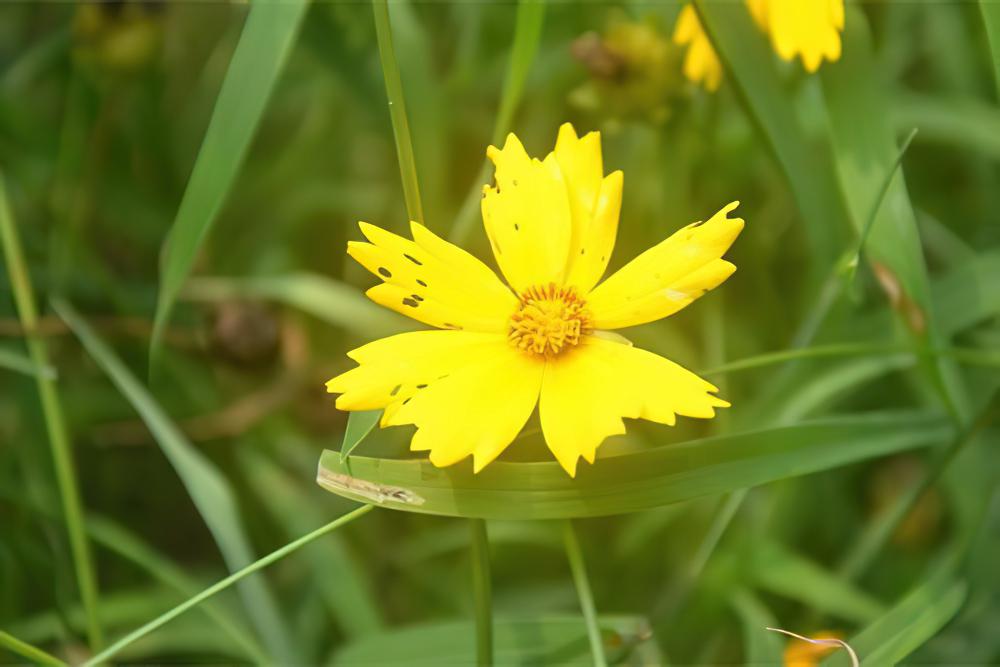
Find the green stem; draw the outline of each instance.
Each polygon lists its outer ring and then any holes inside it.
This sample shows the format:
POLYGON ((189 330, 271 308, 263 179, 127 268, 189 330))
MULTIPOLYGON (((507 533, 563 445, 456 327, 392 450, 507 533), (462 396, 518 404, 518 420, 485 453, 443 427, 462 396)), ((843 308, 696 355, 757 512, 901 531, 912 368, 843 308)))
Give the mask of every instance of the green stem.
POLYGON ((485 519, 471 519, 470 524, 472 536, 471 547, 474 601, 476 613, 477 663, 478 667, 490 667, 493 663, 493 634, 491 580, 488 534, 485 519))
POLYGON ((934 485, 957 455, 980 433, 992 422, 1000 408, 1000 391, 997 391, 972 425, 958 434, 940 454, 924 475, 905 491, 885 513, 871 522, 846 555, 838 569, 840 574, 848 580, 855 579, 863 574, 894 533, 905 518, 929 489, 934 485))
POLYGON ((130 645, 201 603, 250 575, 274 563, 302 547, 365 514, 373 509, 373 505, 365 505, 274 551, 268 555, 223 579, 198 594, 130 633, 84 663, 82 667, 90 667, 109 660, 130 645))
MULTIPOLYGON (((85 612, 88 642, 92 650, 99 650, 104 643, 98 618, 98 595, 97 580, 84 527, 82 507, 77 481, 72 449, 61 403, 52 378, 40 373, 34 377, 49 440, 60 498, 81 599, 85 612)), ((21 324, 28 334, 25 341, 32 364, 39 370, 50 367, 47 346, 41 338, 30 334, 38 327, 38 314, 30 277, 16 226, 6 193, 5 182, 0 174, 0 237, 12 289, 21 324)))
POLYGON ((6 648, 13 653, 22 657, 36 664, 43 665, 48 665, 54 667, 64 667, 67 663, 60 659, 44 651, 24 642, 5 632, 0 631, 0 645, 6 648))
POLYGON ((604 648, 592 594, 579 541, 571 520, 565 520, 564 525, 564 543, 567 556, 587 630, 591 650, 595 667, 606 667, 607 663, 604 653, 604 648))
POLYGON ((413 148, 405 106, 402 82, 393 44, 388 6, 387 0, 372 0, 378 48, 388 100, 389 107, 408 217, 413 221, 424 222, 423 213, 413 148))
MULTIPOLYGON (((499 145, 510 128, 514 113, 521 99, 527 77, 538 50, 545 13, 545 0, 520 0, 515 21, 515 29, 508 68, 492 136, 492 144, 499 145)), ((459 244, 467 237, 480 205, 482 184, 487 181, 489 174, 489 161, 484 161, 458 213, 450 235, 450 240, 459 244)))

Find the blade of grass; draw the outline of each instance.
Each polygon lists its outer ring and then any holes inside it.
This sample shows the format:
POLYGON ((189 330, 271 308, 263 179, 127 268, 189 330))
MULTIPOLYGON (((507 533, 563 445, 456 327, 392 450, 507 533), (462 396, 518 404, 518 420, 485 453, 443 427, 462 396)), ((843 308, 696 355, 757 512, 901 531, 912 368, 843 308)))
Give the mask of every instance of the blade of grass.
POLYGON ((362 516, 374 508, 370 505, 365 505, 347 514, 280 548, 234 573, 120 639, 103 651, 83 663, 83 667, 89 667, 108 661, 128 646, 189 610, 248 576, 278 561, 318 538, 362 516))
MULTIPOLYGON (((69 304, 61 299, 54 299, 52 303, 54 309, 82 343, 85 349, 139 414, 176 471, 216 542, 230 571, 242 568, 253 561, 252 550, 245 532, 234 492, 223 474, 198 450, 192 446, 149 392, 69 304)), ((263 580, 255 578, 242 584, 239 590, 254 627, 276 659, 286 662, 293 660, 294 652, 281 615, 263 580)))
MULTIPOLYGON (((345 543, 338 535, 330 535, 303 552, 303 557, 311 564, 315 589, 346 636, 351 639, 376 633, 383 628, 382 615, 376 602, 376 593, 369 581, 369 573, 354 560, 345 543)), ((302 486, 300 478, 289 474, 271 459, 258 453, 253 447, 240 451, 239 462, 252 489, 271 513, 274 521, 289 539, 307 532, 326 521, 325 506, 318 505, 302 486)))
POLYGON ((920 131, 918 143, 932 142, 954 148, 961 148, 980 153, 994 160, 1000 160, 1000 110, 996 105, 974 99, 935 96, 906 92, 893 95, 893 119, 897 131, 904 131, 908 128, 918 127, 920 131))
POLYGON ((830 417, 792 425, 678 443, 600 458, 599 465, 580 467, 574 480, 555 462, 519 463, 498 461, 476 474, 469 463, 438 469, 425 459, 399 459, 352 456, 349 467, 341 463, 338 451, 323 452, 317 481, 328 491, 362 502, 374 502, 389 508, 432 514, 493 519, 549 519, 622 514, 699 497, 722 494, 784 478, 825 470, 852 462, 947 441, 955 430, 940 414, 904 411, 830 417))
MULTIPOLYGON (((85 610, 88 642, 92 650, 98 650, 103 644, 102 630, 98 618, 99 607, 97 577, 84 527, 82 505, 77 478, 72 444, 66 423, 62 404, 53 379, 42 375, 36 375, 35 382, 49 441, 58 489, 81 601, 85 610)), ((0 240, 20 322, 25 331, 34 331, 38 325, 38 315, 34 292, 2 174, 0 174, 0 240)), ((48 349, 43 339, 30 335, 26 339, 29 357, 34 368, 41 369, 50 367, 48 349)))
POLYGON ((991 53, 996 86, 996 92, 999 99, 1000 97, 1000 4, 993 0, 980 0, 979 5, 981 11, 991 53))
POLYGON ((1000 410, 1000 392, 996 392, 973 423, 952 440, 937 456, 923 476, 905 490, 885 514, 868 524, 858 540, 854 541, 839 567, 840 574, 848 579, 856 579, 861 576, 923 495, 932 487, 964 448, 996 419, 1000 410))
POLYGON ((8 349, 0 347, 0 368, 24 374, 32 377, 49 380, 57 380, 57 373, 55 368, 51 366, 37 366, 31 359, 8 349))
POLYGON ((237 175, 295 39, 302 18, 308 6, 307 0, 259 0, 250 4, 249 13, 222 85, 207 129, 173 225, 164 248, 159 292, 150 347, 150 366, 154 367, 161 338, 177 297, 237 175))
MULTIPOLYGON (((545 0, 519 0, 515 23, 515 27, 507 73, 504 83, 491 141, 493 145, 500 145, 511 126, 514 114, 520 102, 528 74, 537 54, 544 22, 546 5, 545 0)), ((490 163, 485 159, 457 215, 450 234, 450 241, 460 244, 467 238, 480 206, 482 185, 488 180, 490 163)))
POLYGON ((574 527, 571 520, 565 520, 563 527, 564 542, 567 557, 585 622, 593 660, 594 667, 607 667, 607 662, 592 593, 586 571, 582 550, 574 527))
MULTIPOLYGON (((837 174, 848 203, 849 219, 860 234, 882 182, 874 176, 890 173, 899 153, 891 124, 885 86, 878 81, 879 71, 872 53, 869 31, 865 18, 857 8, 849 7, 847 15, 842 58, 822 68, 820 75, 828 112, 837 174)), ((873 265, 879 268, 884 280, 893 280, 897 286, 898 311, 916 345, 922 345, 925 338, 935 349, 948 346, 931 301, 930 287, 915 218, 902 171, 897 171, 867 239, 866 253, 873 265)), ((947 408, 958 420, 967 423, 970 417, 967 396, 956 368, 946 359, 923 360, 922 368, 947 408)))
POLYGON ((730 600, 730 605, 738 614, 743 625, 744 665, 783 665, 783 648, 781 640, 774 634, 762 631, 763 628, 774 626, 777 622, 770 611, 749 590, 738 590, 730 600))
POLYGON ((40 649, 19 640, 8 633, 0 630, 0 645, 16 655, 26 659, 35 664, 42 665, 47 665, 51 667, 64 667, 67 663, 60 659, 40 649))
POLYGON ((373 9, 379 55, 384 78, 397 155, 399 164, 407 212, 411 221, 424 222, 424 219, 412 142, 406 110, 402 82, 394 48, 387 0, 372 0, 373 9))
POLYGON ((355 411, 349 413, 342 446, 340 451, 342 460, 346 460, 357 446, 366 438, 378 422, 382 414, 382 410, 372 410, 368 411, 355 411))
POLYGON ((476 628, 476 664, 480 667, 490 667, 494 660, 493 637, 493 624, 489 540, 486 522, 481 519, 473 519, 469 521, 471 532, 471 556, 476 628))

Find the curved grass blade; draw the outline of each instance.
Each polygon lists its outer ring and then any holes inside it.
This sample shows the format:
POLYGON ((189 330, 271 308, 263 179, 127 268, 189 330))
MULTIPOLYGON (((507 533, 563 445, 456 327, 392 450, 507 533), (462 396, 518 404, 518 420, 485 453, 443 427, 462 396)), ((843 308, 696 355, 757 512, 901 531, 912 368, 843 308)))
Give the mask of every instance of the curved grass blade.
POLYGON ((299 309, 333 325, 367 338, 387 336, 407 329, 409 320, 370 301, 355 288, 321 275, 306 273, 294 273, 270 276, 235 278, 207 277, 190 279, 181 295, 185 300, 210 302, 237 299, 261 299, 275 301, 299 309))
POLYGON ((998 99, 1000 97, 1000 3, 995 2, 995 0, 980 0, 979 5, 981 11, 991 53, 998 99))
POLYGON ((356 447, 367 437, 378 422, 382 414, 382 410, 372 410, 368 411, 353 411, 349 413, 342 446, 340 452, 342 461, 346 461, 356 447))
POLYGON ((215 107, 165 247, 161 269, 161 279, 150 347, 151 367, 155 366, 158 346, 177 297, 236 177, 294 41, 302 18, 308 5, 307 0, 258 0, 251 3, 248 16, 216 101, 215 107))
MULTIPOLYGON (((336 652, 331 662, 335 665, 419 666, 466 665, 475 663, 475 633, 472 621, 446 621, 396 629, 350 644, 336 652)), ((495 621, 496 665, 561 665, 572 666, 592 664, 584 620, 579 616, 536 616, 502 617, 495 621)), ((663 664, 646 619, 633 616, 602 616, 597 619, 604 649, 612 664, 663 664)))
MULTIPOLYGON (((153 397, 124 364, 67 302, 57 299, 52 302, 54 310, 63 319, 98 365, 108 376, 145 422, 165 455, 173 466, 214 538, 229 569, 234 572, 254 561, 250 543, 245 533, 235 495, 225 476, 199 451, 192 446, 153 397)), ((239 589, 254 627, 276 659, 288 662, 295 655, 279 610, 263 580, 255 578, 241 584, 239 589)))
MULTIPOLYGON (((35 383, 48 437, 77 584, 86 617, 86 632, 91 649, 96 650, 103 644, 103 635, 98 616, 99 606, 97 577, 84 527, 82 501, 78 486, 73 448, 64 414, 62 402, 52 378, 40 374, 35 376, 35 383)), ((0 240, 19 320, 24 330, 30 332, 38 327, 38 315, 34 291, 16 225, 7 195, 5 182, 0 172, 0 240)), ((39 369, 50 367, 47 344, 41 338, 29 335, 25 340, 32 368, 39 369)))
POLYGON ((378 50, 384 78, 391 120, 408 216, 411 221, 424 222, 424 218, 412 142, 406 110, 402 82, 394 48, 387 0, 373 0, 372 4, 376 31, 378 50))
POLYGON ((576 532, 571 520, 567 519, 563 525, 564 540, 566 553, 585 623, 594 667, 606 667, 607 663, 595 605, 586 569, 582 551, 576 532))
POLYGON ((352 456, 348 465, 341 462, 338 451, 325 451, 320 461, 318 484, 338 495, 395 509, 442 515, 496 519, 546 519, 609 515, 636 511, 698 497, 721 494, 793 476, 812 473, 887 454, 937 444, 950 438, 954 429, 942 415, 908 410, 826 418, 794 425, 678 443, 600 459, 594 465, 581 468, 575 479, 566 475, 556 462, 516 463, 497 461, 475 475, 468 462, 447 468, 436 468, 425 459, 388 459, 352 456))
POLYGON ((480 667, 489 667, 494 663, 492 589, 488 531, 486 521, 479 519, 473 519, 469 521, 471 537, 470 553, 472 565, 472 584, 475 612, 476 638, 476 664, 480 667))
POLYGON ((370 505, 365 505, 272 552, 266 556, 250 564, 213 585, 122 638, 106 649, 83 663, 83 667, 93 667, 109 660, 131 644, 140 639, 201 603, 250 575, 274 563, 320 537, 365 514, 374 508, 370 505))
POLYGON ((996 105, 973 99, 953 97, 953 98, 912 93, 898 93, 893 96, 893 115, 896 131, 905 131, 909 128, 919 127, 918 144, 931 142, 955 148, 961 148, 980 153, 994 160, 1000 160, 1000 109, 996 105))
MULTIPOLYGON (((515 111, 521 99, 528 74, 537 54, 544 21, 546 5, 545 0, 519 0, 509 63, 492 136, 492 144, 499 146, 510 129, 515 111)), ((467 237, 479 212, 482 186, 489 178, 490 162, 485 159, 456 217, 450 236, 452 242, 461 244, 467 237)))

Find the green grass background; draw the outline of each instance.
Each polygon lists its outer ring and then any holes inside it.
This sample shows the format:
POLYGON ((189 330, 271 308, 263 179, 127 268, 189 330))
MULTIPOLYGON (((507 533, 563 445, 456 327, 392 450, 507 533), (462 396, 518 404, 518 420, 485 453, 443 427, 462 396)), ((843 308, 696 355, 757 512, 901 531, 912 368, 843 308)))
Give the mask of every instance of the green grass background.
MULTIPOLYGON (((697 10, 726 68, 721 90, 710 95, 683 81, 671 39, 676 3, 272 2, 238 3, 4 3, 0 11, 0 662, 81 662, 165 613, 171 622, 115 645, 115 659, 140 661, 381 664, 468 663, 476 658, 474 584, 483 574, 466 517, 487 518, 497 664, 774 664, 785 643, 765 625, 806 633, 832 629, 847 637, 865 664, 990 664, 1000 660, 1000 511, 995 391, 1000 383, 1000 5, 994 2, 848 2, 843 58, 811 76, 777 58, 740 3, 696 1, 697 10), (348 463, 327 453, 326 469, 420 491, 428 516, 393 500, 340 528, 329 523, 358 506, 314 482, 322 451, 340 449, 347 426, 322 384, 350 365, 343 352, 367 340, 413 326, 362 297, 371 279, 343 253, 363 219, 402 233, 410 216, 488 258, 477 210, 486 146, 513 129, 536 156, 550 150, 559 124, 569 120, 581 131, 601 129, 606 169, 625 170, 625 197, 613 269, 670 233, 738 198, 748 226, 730 253, 739 270, 724 286, 672 318, 626 332, 635 342, 707 375, 734 405, 713 422, 683 421, 674 428, 632 422, 573 483, 558 470, 531 426, 499 463, 473 478, 469 462, 443 474, 406 451, 407 431, 375 431, 356 446, 348 463), (205 601, 198 593, 232 573, 254 572, 205 601), (581 554, 598 617, 588 618, 587 595, 578 597, 581 554), (610 49, 617 70, 602 75, 593 57, 610 49)), ((355 419, 348 445, 365 430, 355 419)))

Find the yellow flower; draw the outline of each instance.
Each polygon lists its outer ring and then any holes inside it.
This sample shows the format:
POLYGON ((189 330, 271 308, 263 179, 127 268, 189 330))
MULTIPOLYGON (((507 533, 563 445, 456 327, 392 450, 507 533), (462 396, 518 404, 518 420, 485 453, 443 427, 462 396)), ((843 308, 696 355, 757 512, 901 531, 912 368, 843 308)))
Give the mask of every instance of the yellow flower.
MULTIPOLYGON (((745 0, 756 24, 769 35, 773 47, 780 57, 787 61, 800 57, 806 70, 810 72, 817 71, 823 60, 837 61, 841 54, 840 34, 844 26, 844 0, 745 0)), ((689 45, 684 61, 684 74, 690 80, 703 85, 709 90, 717 90, 722 72, 721 65, 693 7, 689 4, 682 9, 675 26, 674 41, 680 45, 689 45)))
POLYGON ((531 159, 516 136, 509 135, 502 150, 491 146, 486 153, 495 165, 495 187, 483 187, 482 213, 486 232, 507 286, 483 262, 411 221, 412 241, 363 222, 360 228, 369 242, 349 242, 348 253, 383 282, 366 292, 373 301, 438 329, 405 333, 375 341, 348 353, 359 365, 326 383, 340 410, 384 410, 381 426, 416 425, 410 450, 427 451, 434 466, 450 466, 471 455, 476 473, 493 460, 513 441, 537 406, 545 442, 565 470, 574 476, 580 456, 593 463, 597 448, 607 436, 624 433, 623 416, 673 425, 677 414, 706 419, 728 403, 713 395, 714 386, 671 361, 632 346, 610 330, 651 322, 675 313, 729 277, 736 267, 721 258, 743 228, 743 219, 726 217, 738 204, 732 202, 706 222, 689 225, 642 254, 598 285, 609 261, 616 235, 624 179, 620 170, 604 176, 599 133, 593 132, 579 138, 570 124, 562 125, 554 150, 543 160, 531 159))
MULTIPOLYGON (((783 655, 783 667, 816 667, 824 657, 836 650, 837 646, 833 644, 818 644, 798 639, 792 639, 787 645, 783 655)), ((814 639, 837 640, 842 640, 843 636, 840 632, 822 631, 814 634, 814 639)))
POLYGON ((689 80, 702 85, 709 91, 714 91, 718 88, 722 74, 722 66, 706 34, 694 9, 691 5, 686 5, 682 9, 676 23, 673 39, 675 43, 682 46, 689 45, 683 61, 683 73, 689 80))

